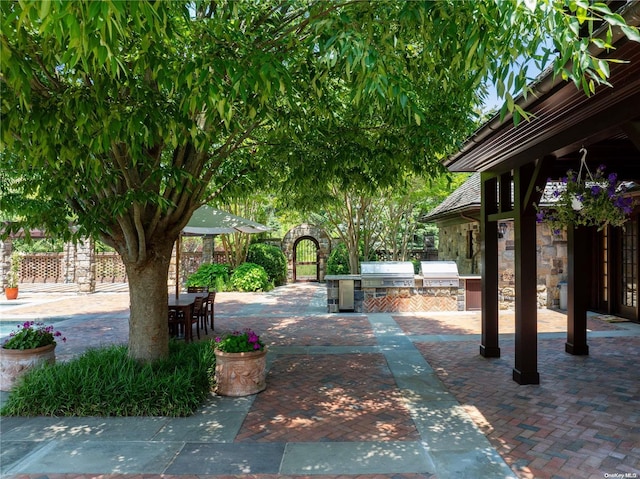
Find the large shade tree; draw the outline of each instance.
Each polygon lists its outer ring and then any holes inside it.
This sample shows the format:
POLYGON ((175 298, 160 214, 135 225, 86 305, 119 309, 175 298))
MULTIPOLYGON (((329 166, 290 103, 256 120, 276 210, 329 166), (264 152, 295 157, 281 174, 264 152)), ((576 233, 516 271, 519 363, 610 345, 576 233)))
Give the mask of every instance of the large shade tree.
MULTIPOLYGON (((560 55, 556 70, 589 90, 607 77, 607 64, 590 57, 589 44, 606 48, 607 36, 591 39, 589 25, 601 18, 615 25, 622 21, 602 4, 577 1, 471 2, 443 1, 432 2, 274 1, 114 2, 52 0, 39 2, 0 1, 2 117, 0 123, 3 152, 0 205, 3 214, 17 220, 4 230, 4 235, 19 227, 45 227, 53 235, 92 234, 117 249, 126 267, 130 288, 129 354, 137 359, 152 360, 168 354, 167 309, 167 277, 172 245, 194 210, 240 178, 259 177, 272 166, 268 137, 299 136, 313 129, 316 118, 331 126, 333 89, 340 89, 356 120, 376 119, 375 127, 411 128, 405 137, 416 155, 400 154, 391 163, 360 157, 351 160, 370 164, 369 173, 380 185, 409 170, 428 171, 452 137, 446 126, 463 120, 475 93, 485 80, 496 83, 516 115, 511 95, 526 85, 526 74, 509 69, 515 57, 539 54, 538 62, 546 60, 548 52, 538 47, 551 36, 560 55)), ((278 154, 278 168, 290 166, 295 175, 319 174, 349 179, 344 169, 329 161, 319 166, 293 155, 290 165, 278 154)), ((390 147, 403 151, 398 135, 388 139, 390 147)))

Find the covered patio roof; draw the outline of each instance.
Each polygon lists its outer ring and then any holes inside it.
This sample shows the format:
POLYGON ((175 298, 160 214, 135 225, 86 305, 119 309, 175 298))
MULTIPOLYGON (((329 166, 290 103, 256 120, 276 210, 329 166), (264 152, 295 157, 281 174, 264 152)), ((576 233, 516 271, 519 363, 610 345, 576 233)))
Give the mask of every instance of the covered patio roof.
MULTIPOLYGON (((503 172, 518 167, 545 156, 555 157, 552 175, 559 178, 568 168, 579 168, 579 149, 583 146, 589 150, 589 159, 595 164, 608 163, 622 176, 631 179, 640 179, 640 163, 637 156, 640 142, 640 50, 636 42, 629 41, 617 30, 614 39, 616 49, 612 52, 594 52, 608 58, 616 58, 625 62, 612 64, 610 82, 614 87, 600 86, 594 95, 588 96, 574 85, 554 76, 552 71, 545 71, 533 86, 533 95, 519 97, 516 102, 533 117, 528 121, 522 121, 516 128, 510 115, 501 120, 498 115, 485 124, 468 139, 457 153, 446 159, 444 163, 449 170, 458 172, 481 171, 503 172)), ((640 2, 631 2, 623 13, 628 24, 636 26, 640 25, 640 2)))
MULTIPOLYGON (((536 235, 535 204, 539 203, 548 178, 556 179, 565 176, 568 169, 579 170, 582 147, 588 151, 588 163, 595 169, 601 164, 624 180, 640 180, 640 43, 630 41, 618 30, 612 41, 616 48, 612 51, 592 51, 595 55, 621 61, 611 64, 609 81, 613 87, 602 85, 590 96, 547 70, 532 87, 533 94, 519 97, 516 103, 531 116, 516 126, 510 116, 503 119, 496 117, 487 123, 465 142, 459 152, 443 161, 448 170, 462 172, 481 172, 480 181, 481 198, 480 219, 482 262, 482 329, 480 354, 486 357, 500 357, 498 326, 498 222, 513 218, 515 235, 515 364, 512 378, 520 384, 538 384, 540 380, 537 366, 536 235)), ((584 227, 576 228, 569 226, 567 230, 568 274, 568 299, 566 352, 575 355, 589 355, 586 324, 589 271, 589 235, 584 227)), ((621 13, 629 25, 640 25, 640 1, 626 3, 621 13)))

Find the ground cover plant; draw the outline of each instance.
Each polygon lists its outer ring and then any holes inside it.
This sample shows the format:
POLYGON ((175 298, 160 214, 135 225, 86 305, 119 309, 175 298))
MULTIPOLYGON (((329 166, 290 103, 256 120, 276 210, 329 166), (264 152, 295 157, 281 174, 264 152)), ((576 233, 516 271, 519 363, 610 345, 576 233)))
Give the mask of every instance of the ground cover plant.
POLYGON ((193 414, 208 396, 215 358, 210 342, 206 341, 186 344, 172 341, 168 358, 149 363, 142 363, 128 357, 127 346, 114 346, 89 350, 79 357, 67 362, 61 362, 36 368, 28 373, 16 384, 0 414, 7 416, 185 416, 193 414))

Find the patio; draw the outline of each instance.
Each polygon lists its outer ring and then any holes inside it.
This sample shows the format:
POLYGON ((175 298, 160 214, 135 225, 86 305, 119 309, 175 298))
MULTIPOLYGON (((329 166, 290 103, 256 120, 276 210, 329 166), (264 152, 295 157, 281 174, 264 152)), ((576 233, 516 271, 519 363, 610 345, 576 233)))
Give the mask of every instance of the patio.
MULTIPOLYGON (((213 431, 210 422, 220 404, 215 396, 191 422, 157 418, 161 423, 144 442, 184 440, 180 453, 157 470, 165 475, 203 474, 236 478, 238 473, 220 466, 240 454, 264 451, 281 461, 271 469, 248 468, 253 478, 300 477, 416 478, 475 477, 481 471, 489 472, 482 477, 554 478, 602 478, 606 474, 640 474, 640 375, 636 367, 640 359, 640 325, 591 314, 588 320, 590 356, 573 356, 565 353, 566 315, 550 310, 539 310, 540 385, 519 386, 509 377, 513 362, 513 313, 500 312, 500 358, 486 359, 479 355, 480 313, 326 314, 325 285, 305 283, 286 286, 265 294, 219 293, 216 302, 216 329, 250 327, 260 332, 272 350, 267 390, 251 399, 240 414, 224 412, 226 418, 234 417, 235 426, 213 431), (480 430, 513 472, 492 465, 476 451, 482 445, 480 430), (393 471, 388 460, 367 463, 358 457, 400 457, 393 471), (423 369, 408 376, 402 368, 412 361, 423 369), (186 454, 195 454, 203 461, 197 466, 183 460, 186 454), (430 386, 430 390, 416 388, 417 379, 430 386), (318 459, 315 465, 303 464, 304 458, 318 459), (325 453, 324 463, 317 457, 318 450, 325 453)), ((57 329, 73 326, 73 335, 59 347, 58 358, 75 356, 88 346, 126 341, 128 294, 107 292, 91 295, 21 293, 24 305, 0 308, 2 320, 36 318, 55 320, 57 329)), ((57 460, 55 468, 47 463, 46 455, 30 460, 30 448, 23 457, 14 457, 15 450, 7 447, 22 437, 22 447, 29 443, 29 418, 2 418, 2 473, 35 478, 44 473, 64 473, 66 477, 90 477, 74 463, 57 460)), ((37 434, 36 450, 48 441, 66 441, 80 418, 35 418, 48 425, 46 434, 37 434)), ((137 423, 150 418, 97 418, 131 440, 138 439, 137 423)), ((152 470, 105 468, 89 471, 118 477, 152 470)), ((87 426, 82 439, 100 441, 98 430, 87 426)))

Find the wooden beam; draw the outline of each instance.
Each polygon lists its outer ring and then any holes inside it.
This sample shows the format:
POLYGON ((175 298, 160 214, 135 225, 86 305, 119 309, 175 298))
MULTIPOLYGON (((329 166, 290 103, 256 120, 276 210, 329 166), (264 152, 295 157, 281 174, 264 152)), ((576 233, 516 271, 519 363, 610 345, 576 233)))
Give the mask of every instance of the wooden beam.
POLYGON ((636 148, 640 151, 640 119, 637 119, 622 125, 622 129, 627 135, 630 141, 634 144, 636 148))
POLYGON ((545 187, 547 179, 551 172, 555 157, 551 156, 547 156, 536 161, 532 176, 527 186, 523 203, 524 212, 528 215, 535 214, 534 204, 538 204, 539 202, 545 187))

